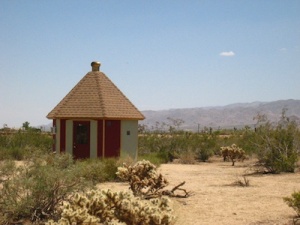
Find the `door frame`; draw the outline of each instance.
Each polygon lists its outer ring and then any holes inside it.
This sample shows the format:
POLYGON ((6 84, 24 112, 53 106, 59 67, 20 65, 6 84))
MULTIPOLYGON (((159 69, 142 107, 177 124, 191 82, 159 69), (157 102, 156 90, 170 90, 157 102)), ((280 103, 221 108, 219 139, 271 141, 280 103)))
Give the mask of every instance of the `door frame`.
POLYGON ((90 133, 91 125, 90 121, 84 120, 75 120, 77 121, 73 121, 73 141, 72 145, 73 151, 73 156, 75 159, 79 159, 90 158, 90 148, 91 142, 90 133))

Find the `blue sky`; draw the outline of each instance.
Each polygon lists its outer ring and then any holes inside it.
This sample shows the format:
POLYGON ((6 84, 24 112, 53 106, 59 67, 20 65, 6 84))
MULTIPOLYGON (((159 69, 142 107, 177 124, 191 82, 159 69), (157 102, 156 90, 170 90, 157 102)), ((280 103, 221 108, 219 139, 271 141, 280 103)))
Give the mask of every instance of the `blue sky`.
POLYGON ((104 72, 134 104, 139 110, 157 110, 175 108, 184 108, 227 105, 231 103, 261 101, 271 101, 283 99, 300 99, 300 0, 228 0, 186 1, 182 0, 122 1, 93 0, 89 1, 69 0, 29 1, 1 0, 0 5, 0 127, 6 124, 10 127, 20 127, 26 120, 33 126, 51 123, 46 116, 91 68, 90 63, 96 60, 102 63, 100 70, 104 72))

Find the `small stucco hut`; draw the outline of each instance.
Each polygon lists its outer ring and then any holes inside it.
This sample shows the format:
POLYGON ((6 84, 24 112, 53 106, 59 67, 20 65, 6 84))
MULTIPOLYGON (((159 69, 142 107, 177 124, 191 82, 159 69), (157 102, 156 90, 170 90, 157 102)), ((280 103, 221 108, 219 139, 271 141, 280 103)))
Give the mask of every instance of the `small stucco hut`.
POLYGON ((137 154, 138 136, 138 120, 143 120, 144 116, 113 83, 104 73, 99 70, 101 64, 98 62, 91 62, 92 71, 87 73, 77 84, 58 104, 46 117, 53 120, 53 127, 55 131, 53 136, 54 140, 54 150, 57 152, 66 152, 72 154, 76 159, 87 158, 119 157, 121 155, 128 155, 135 158, 137 154))

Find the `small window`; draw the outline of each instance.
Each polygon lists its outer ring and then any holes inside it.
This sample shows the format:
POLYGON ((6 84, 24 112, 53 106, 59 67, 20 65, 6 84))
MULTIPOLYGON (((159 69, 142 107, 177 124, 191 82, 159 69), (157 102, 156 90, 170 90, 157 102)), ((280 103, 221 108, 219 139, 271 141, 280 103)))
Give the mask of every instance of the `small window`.
POLYGON ((78 124, 76 128, 76 143, 79 144, 88 144, 88 126, 87 126, 84 124, 78 124))
POLYGON ((127 131, 127 135, 130 135, 130 131, 127 131))

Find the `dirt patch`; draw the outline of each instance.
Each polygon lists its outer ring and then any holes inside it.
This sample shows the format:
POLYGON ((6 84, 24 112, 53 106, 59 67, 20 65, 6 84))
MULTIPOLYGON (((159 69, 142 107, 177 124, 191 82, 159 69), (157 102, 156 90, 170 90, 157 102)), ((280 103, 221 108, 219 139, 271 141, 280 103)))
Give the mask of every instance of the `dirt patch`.
MULTIPOLYGON (((243 179, 242 176, 249 172, 251 162, 238 163, 233 168, 230 162, 223 162, 219 159, 211 163, 202 163, 194 165, 170 164, 164 164, 160 166, 159 170, 170 182, 169 189, 183 181, 186 181, 184 188, 193 193, 191 197, 184 199, 173 199, 174 208, 176 217, 175 225, 204 225, 208 224, 229 225, 227 224, 236 225, 244 224, 251 225, 264 225, 271 224, 275 225, 292 224, 292 219, 295 214, 294 210, 288 206, 281 198, 288 196, 295 191, 300 190, 300 172, 275 175, 268 174, 264 175, 247 175, 250 185, 249 187, 244 187, 233 185, 238 179, 243 179)), ((123 183, 105 183, 98 186, 101 188, 110 188, 114 190, 128 190, 128 185, 123 183)))

